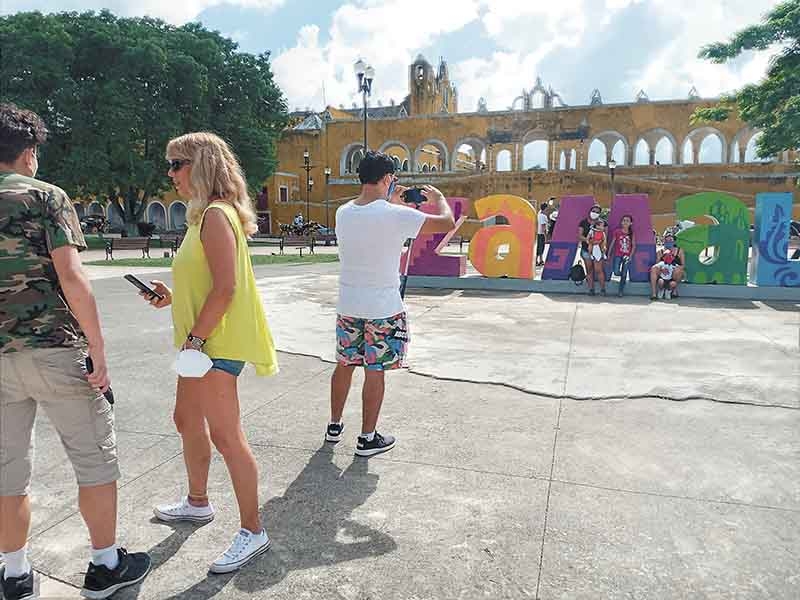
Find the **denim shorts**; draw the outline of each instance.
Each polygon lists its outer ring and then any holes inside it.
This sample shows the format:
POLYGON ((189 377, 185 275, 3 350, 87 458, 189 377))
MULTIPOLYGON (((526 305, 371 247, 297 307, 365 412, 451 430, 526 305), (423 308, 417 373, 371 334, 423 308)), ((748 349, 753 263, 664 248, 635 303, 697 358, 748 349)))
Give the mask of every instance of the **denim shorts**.
POLYGON ((212 358, 212 369, 216 369, 227 373, 237 377, 240 375, 245 365, 244 361, 225 359, 216 359, 212 358))

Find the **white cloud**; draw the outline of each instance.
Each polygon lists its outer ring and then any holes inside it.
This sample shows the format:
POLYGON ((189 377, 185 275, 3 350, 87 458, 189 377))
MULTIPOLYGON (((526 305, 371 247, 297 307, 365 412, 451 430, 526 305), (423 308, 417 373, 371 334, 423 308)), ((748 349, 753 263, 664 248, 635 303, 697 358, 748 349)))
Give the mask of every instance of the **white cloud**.
POLYGON ((299 32, 296 45, 282 52, 276 53, 273 63, 276 80, 285 92, 290 108, 310 106, 319 110, 323 105, 322 89, 324 84, 327 103, 336 106, 341 103, 349 107, 353 102, 360 103, 352 66, 361 56, 376 69, 372 103, 376 104, 379 98, 386 105, 392 98, 399 104, 408 93, 408 67, 419 53, 442 35, 458 31, 479 17, 479 2, 475 0, 440 0, 434 3, 429 0, 357 0, 342 5, 334 12, 326 43, 320 43, 320 26, 307 24, 299 32))
POLYGON ((162 0, 6 0, 2 4, 0 14, 9 14, 21 11, 59 12, 64 11, 83 11, 107 9, 120 16, 148 16, 160 18, 168 22, 179 25, 195 19, 203 10, 220 5, 228 5, 271 10, 282 5, 287 0, 180 0, 174 1, 162 0))

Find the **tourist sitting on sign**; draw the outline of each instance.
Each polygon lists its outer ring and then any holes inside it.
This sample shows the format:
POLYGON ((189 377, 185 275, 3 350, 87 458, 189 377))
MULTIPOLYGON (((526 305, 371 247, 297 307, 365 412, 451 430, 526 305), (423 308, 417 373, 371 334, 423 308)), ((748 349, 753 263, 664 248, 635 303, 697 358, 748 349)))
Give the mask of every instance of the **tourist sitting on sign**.
POLYGON ((294 217, 292 225, 297 228, 302 228, 304 224, 304 219, 302 214, 299 213, 294 217))
POLYGON ((624 215, 620 222, 620 227, 614 231, 609 248, 609 255, 613 256, 612 273, 620 277, 618 293, 619 297, 623 295, 628 276, 630 261, 635 252, 635 246, 634 235, 632 227, 632 215, 624 215))
POLYGON ((657 272, 657 277, 658 297, 654 294, 650 299, 656 299, 656 297, 664 299, 671 299, 673 295, 673 291, 677 288, 678 282, 673 279, 676 267, 675 262, 675 256, 670 249, 665 249, 662 254, 662 259, 653 266, 653 270, 657 272))
MULTIPOLYGON (((673 257, 673 263, 675 266, 673 273, 673 280, 676 285, 672 290, 672 296, 677 298, 678 294, 677 285, 682 281, 685 271, 685 257, 684 250, 676 245, 674 234, 670 230, 664 234, 663 248, 657 251, 657 262, 661 261, 665 252, 669 250, 673 257)), ((651 299, 656 299, 657 295, 658 270, 653 266, 650 273, 651 289, 651 299)))

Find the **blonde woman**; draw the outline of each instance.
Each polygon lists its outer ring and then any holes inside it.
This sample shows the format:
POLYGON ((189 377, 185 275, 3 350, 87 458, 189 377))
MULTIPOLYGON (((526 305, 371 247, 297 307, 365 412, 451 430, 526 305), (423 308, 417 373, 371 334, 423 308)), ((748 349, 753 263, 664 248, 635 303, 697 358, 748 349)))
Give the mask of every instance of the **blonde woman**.
POLYGON ((259 517, 257 465, 241 426, 236 380, 247 362, 254 364, 257 375, 272 375, 278 371, 276 355, 257 289, 249 255, 246 236, 256 231, 256 220, 241 167, 227 143, 214 134, 202 132, 183 135, 169 142, 166 152, 170 176, 179 195, 189 201, 187 233, 172 265, 174 291, 159 281, 152 281, 155 290, 165 298, 150 301, 157 309, 172 305, 175 347, 185 350, 199 350, 211 359, 212 368, 202 377, 178 377, 174 422, 181 436, 188 479, 188 494, 177 503, 156 506, 153 513, 162 521, 210 522, 216 514, 206 494, 212 443, 224 458, 232 481, 240 512, 241 526, 230 547, 211 564, 211 573, 228 573, 236 570, 269 548, 270 541, 259 517))

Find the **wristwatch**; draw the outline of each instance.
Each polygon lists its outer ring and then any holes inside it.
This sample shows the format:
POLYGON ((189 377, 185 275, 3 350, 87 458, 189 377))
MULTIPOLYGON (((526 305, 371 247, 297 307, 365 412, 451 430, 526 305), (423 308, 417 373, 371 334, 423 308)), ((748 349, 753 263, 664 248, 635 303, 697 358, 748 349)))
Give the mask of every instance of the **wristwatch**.
POLYGON ((192 349, 198 350, 198 351, 202 350, 206 340, 195 336, 189 333, 187 340, 192 349))

